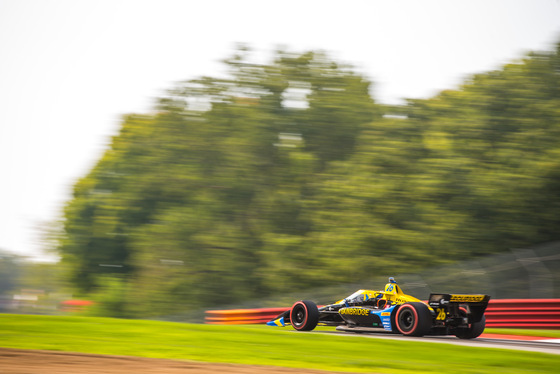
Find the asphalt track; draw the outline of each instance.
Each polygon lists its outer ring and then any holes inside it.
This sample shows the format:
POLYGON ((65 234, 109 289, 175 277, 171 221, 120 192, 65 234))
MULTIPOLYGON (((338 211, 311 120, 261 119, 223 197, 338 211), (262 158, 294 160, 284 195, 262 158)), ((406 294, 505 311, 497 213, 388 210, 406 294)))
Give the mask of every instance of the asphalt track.
POLYGON ((537 337, 506 335, 484 334, 477 338, 468 340, 459 339, 454 336, 438 336, 408 337, 384 332, 362 331, 360 332, 335 330, 337 331, 318 331, 314 333, 320 333, 335 334, 349 336, 358 336, 379 339, 386 339, 435 343, 441 343, 458 345, 476 347, 493 348, 517 350, 539 352, 560 355, 560 339, 553 339, 542 337, 537 337))

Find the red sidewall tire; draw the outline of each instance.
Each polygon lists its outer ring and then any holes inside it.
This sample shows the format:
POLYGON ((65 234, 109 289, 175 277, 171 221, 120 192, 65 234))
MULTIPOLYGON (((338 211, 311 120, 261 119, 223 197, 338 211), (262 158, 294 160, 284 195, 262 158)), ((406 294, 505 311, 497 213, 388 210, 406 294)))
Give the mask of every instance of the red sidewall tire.
POLYGON ((292 324, 293 328, 299 331, 310 331, 314 329, 317 325, 319 320, 319 312, 316 304, 311 301, 303 300, 295 303, 290 310, 290 323, 292 324))
POLYGON ((421 302, 410 302, 402 305, 397 311, 395 317, 397 328, 404 336, 422 336, 429 333, 432 327, 432 315, 427 305, 421 302))
POLYGON ((398 309, 395 317, 395 321, 398 329, 403 335, 413 335, 417 328, 419 319, 418 314, 416 310, 412 305, 408 304, 404 304, 398 309), (407 330, 405 330, 401 327, 400 318, 403 312, 406 313, 412 313, 413 319, 413 324, 411 328, 407 330))
POLYGON ((305 325, 306 325, 309 314, 308 308, 307 307, 303 301, 297 301, 292 307, 290 311, 290 321, 292 321, 292 326, 297 330, 303 330, 305 325), (304 310, 304 315, 305 313, 304 319, 301 323, 295 322, 297 318, 294 318, 294 310, 297 314, 298 308, 303 308, 304 310))

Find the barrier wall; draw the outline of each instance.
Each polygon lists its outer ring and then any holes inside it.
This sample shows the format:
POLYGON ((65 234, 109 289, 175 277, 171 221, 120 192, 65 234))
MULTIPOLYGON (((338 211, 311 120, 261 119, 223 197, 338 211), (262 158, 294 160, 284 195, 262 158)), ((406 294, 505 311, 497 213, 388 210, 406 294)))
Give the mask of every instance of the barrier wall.
POLYGON ((487 327, 512 328, 527 328, 550 329, 560 329, 560 299, 505 299, 503 300, 491 300, 485 314, 487 327))
MULTIPOLYGON (((560 329, 560 299, 504 299, 500 300, 491 300, 485 314, 487 327, 506 328, 519 328, 560 329)), ((215 310, 206 311, 205 320, 206 324, 259 324, 266 323, 290 308, 262 308, 257 309, 215 310)))
POLYGON ((208 324, 257 324, 266 323, 280 314, 289 309, 290 308, 263 308, 259 309, 247 309, 225 310, 210 310, 205 312, 205 322, 208 324))

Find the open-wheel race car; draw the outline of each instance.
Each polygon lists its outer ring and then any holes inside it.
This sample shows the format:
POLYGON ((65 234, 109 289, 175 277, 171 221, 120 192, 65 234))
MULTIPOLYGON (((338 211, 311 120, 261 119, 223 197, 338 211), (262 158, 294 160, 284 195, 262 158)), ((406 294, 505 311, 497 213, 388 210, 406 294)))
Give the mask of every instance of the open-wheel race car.
POLYGON ((488 295, 431 293, 427 304, 412 296, 405 294, 391 276, 383 291, 359 290, 346 298, 329 305, 318 307, 314 302, 306 300, 298 301, 288 310, 267 323, 271 326, 284 326, 290 323, 293 328, 299 331, 311 331, 318 325, 327 326, 336 326, 339 330, 360 332, 369 331, 383 331, 402 334, 408 336, 439 335, 454 335, 462 339, 470 339, 478 337, 485 329, 485 318, 484 314, 490 298, 488 295))

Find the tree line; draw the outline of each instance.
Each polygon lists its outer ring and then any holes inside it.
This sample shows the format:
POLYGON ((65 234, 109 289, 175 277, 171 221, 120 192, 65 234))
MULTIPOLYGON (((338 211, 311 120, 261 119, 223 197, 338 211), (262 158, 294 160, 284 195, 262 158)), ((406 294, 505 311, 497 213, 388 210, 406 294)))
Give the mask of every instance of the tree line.
POLYGON ((252 63, 250 50, 241 47, 224 63, 228 70, 228 78, 206 77, 179 83, 159 99, 152 113, 124 116, 119 133, 111 139, 110 147, 90 172, 75 184, 73 196, 64 210, 64 232, 58 249, 74 283, 83 293, 106 299, 108 307, 103 313, 116 316, 158 316, 197 307, 210 307, 312 287, 365 280, 381 269, 391 269, 395 273, 452 262, 560 238, 560 65, 560 43, 552 51, 533 53, 500 69, 470 77, 462 86, 425 100, 408 100, 406 105, 388 106, 376 102, 370 93, 373 83, 351 66, 335 61, 323 52, 296 53, 278 50, 269 64, 252 63))

